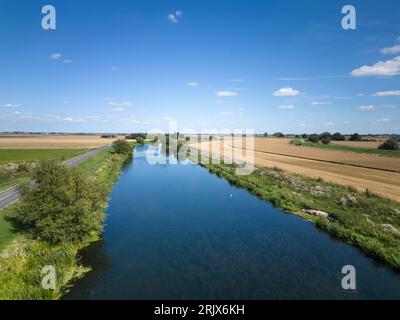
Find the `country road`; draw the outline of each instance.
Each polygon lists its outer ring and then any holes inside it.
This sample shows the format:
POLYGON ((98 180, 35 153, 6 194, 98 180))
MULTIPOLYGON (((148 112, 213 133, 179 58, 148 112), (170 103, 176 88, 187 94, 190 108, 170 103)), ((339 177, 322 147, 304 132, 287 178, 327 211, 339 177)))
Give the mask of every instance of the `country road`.
MULTIPOLYGON (((8 189, 1 192, 0 193, 0 210, 1 210, 14 203, 20 198, 20 194, 16 186, 8 189)), ((66 166, 71 168, 73 167, 77 167, 78 165, 106 149, 110 147, 108 145, 95 149, 91 150, 66 161, 65 164, 66 166)))

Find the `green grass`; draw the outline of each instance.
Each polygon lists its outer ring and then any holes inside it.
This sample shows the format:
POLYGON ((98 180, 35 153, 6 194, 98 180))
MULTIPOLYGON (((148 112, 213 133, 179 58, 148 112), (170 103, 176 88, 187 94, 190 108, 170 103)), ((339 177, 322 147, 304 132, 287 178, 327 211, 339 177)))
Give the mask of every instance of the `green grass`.
POLYGON ((0 252, 10 243, 18 237, 18 233, 16 232, 15 232, 14 228, 10 222, 5 219, 6 214, 10 214, 13 209, 13 206, 12 206, 0 211, 0 252))
POLYGON ((43 160, 63 160, 68 159, 83 153, 89 149, 0 149, 0 164, 26 162, 38 161, 43 160))
POLYGON ((304 141, 299 139, 292 140, 292 144, 299 146, 305 146, 331 150, 358 153, 368 154, 380 156, 393 157, 400 157, 400 151, 398 150, 390 151, 392 150, 385 150, 363 147, 358 147, 338 145, 333 142, 327 145, 320 143, 313 143, 308 141, 304 141))
POLYGON ((368 192, 362 193, 352 188, 337 185, 286 172, 278 169, 271 169, 265 168, 257 170, 249 176, 236 176, 235 167, 228 165, 204 165, 211 173, 228 180, 232 184, 246 189, 260 198, 272 202, 276 207, 314 221, 318 227, 339 238, 356 246, 369 255, 377 259, 388 263, 400 271, 400 203, 385 199, 368 192), (334 219, 330 220, 306 214, 302 209, 320 210, 328 213, 334 219), (390 225, 391 231, 386 230, 387 225, 390 225))
POLYGON ((113 153, 113 148, 109 148, 99 153, 95 156, 85 161, 79 165, 79 169, 90 175, 92 175, 96 173, 104 164, 107 160, 111 158, 113 153))
MULTIPOLYGON (((2 257, 0 257, 0 300, 5 299, 57 299, 67 292, 73 281, 83 276, 90 268, 82 265, 79 260, 79 251, 94 241, 99 240, 99 234, 88 235, 88 239, 81 243, 70 245, 65 244, 51 245, 43 241, 33 240, 21 230, 15 230, 5 217, 12 216, 18 203, 0 211, 0 249, 2 257), (46 290, 41 287, 42 276, 41 271, 45 265, 51 265, 56 268, 57 276, 57 286, 55 290, 46 290)), ((119 176, 121 168, 128 156, 114 155, 110 149, 102 152, 82 163, 79 167, 84 173, 95 177, 111 191, 114 184, 119 176)))

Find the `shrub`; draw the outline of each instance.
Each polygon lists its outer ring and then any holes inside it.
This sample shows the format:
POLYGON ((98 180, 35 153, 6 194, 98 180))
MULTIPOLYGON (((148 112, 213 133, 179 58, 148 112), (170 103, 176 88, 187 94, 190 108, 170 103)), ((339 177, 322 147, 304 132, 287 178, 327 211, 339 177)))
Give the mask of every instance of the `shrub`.
POLYGON ((338 132, 337 132, 333 134, 331 138, 334 141, 344 141, 346 140, 345 136, 338 132))
POLYGON ((113 144, 113 147, 116 153, 121 154, 129 154, 131 151, 131 147, 129 143, 125 140, 119 139, 120 140, 116 140, 113 144))
POLYGON ((308 141, 312 142, 313 143, 318 143, 319 141, 319 136, 317 134, 313 134, 308 137, 308 141))
POLYGON ((332 140, 326 137, 325 137, 321 139, 321 142, 326 145, 330 144, 331 141, 332 140))
POLYGON ((95 180, 86 176, 76 169, 67 168, 56 161, 46 161, 41 163, 35 170, 33 176, 35 183, 29 183, 21 187, 22 198, 13 218, 22 225, 28 228, 35 238, 42 239, 54 244, 63 242, 74 243, 82 241, 89 237, 92 232, 97 232, 101 230, 104 214, 103 210, 104 202, 107 196, 107 192, 106 188, 95 180))
POLYGON ((400 149, 399 142, 398 142, 393 138, 391 138, 379 146, 378 148, 384 150, 398 150, 400 149))
POLYGON ((28 164, 24 162, 22 163, 21 163, 18 165, 17 172, 29 172, 30 170, 30 168, 28 164))

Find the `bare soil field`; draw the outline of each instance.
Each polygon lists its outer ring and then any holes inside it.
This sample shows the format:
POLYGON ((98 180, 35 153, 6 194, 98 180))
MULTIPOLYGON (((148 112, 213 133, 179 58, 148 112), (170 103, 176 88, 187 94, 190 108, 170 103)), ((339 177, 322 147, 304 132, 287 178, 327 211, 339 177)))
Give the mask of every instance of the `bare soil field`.
MULTIPOLYGON (((289 144, 290 139, 261 139, 255 139, 255 153, 254 151, 255 165, 258 167, 277 167, 287 171, 318 179, 321 178, 324 180, 346 186, 351 186, 361 191, 367 190, 393 200, 400 201, 400 163, 399 159, 369 155, 327 150, 323 150, 307 147, 297 147, 289 144)), ((199 144, 200 150, 206 150, 211 147, 207 141, 199 144)), ((219 141, 213 142, 215 148, 221 147, 219 141)), ((222 147, 219 154, 223 155, 222 147)))
POLYGON ((76 149, 97 148, 111 143, 115 140, 122 137, 114 138, 101 138, 100 136, 78 135, 6 135, 0 135, 0 149, 76 149))

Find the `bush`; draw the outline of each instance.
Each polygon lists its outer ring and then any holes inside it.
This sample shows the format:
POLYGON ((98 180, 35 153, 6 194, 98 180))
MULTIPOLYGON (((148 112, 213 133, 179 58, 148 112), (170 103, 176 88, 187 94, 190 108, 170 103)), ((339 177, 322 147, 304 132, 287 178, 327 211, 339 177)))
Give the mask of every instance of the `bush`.
POLYGON ((27 227, 35 238, 42 239, 54 244, 63 242, 72 243, 76 243, 85 240, 90 236, 92 232, 97 232, 101 230, 104 217, 104 203, 107 196, 107 192, 106 188, 95 180, 86 176, 76 169, 70 169, 55 161, 46 161, 41 163, 35 170, 33 176, 35 183, 28 183, 20 188, 22 196, 21 201, 16 210, 15 216, 13 218, 23 226, 27 227))
POLYGON ((313 134, 308 137, 308 141, 312 142, 313 143, 318 143, 319 141, 319 136, 317 134, 313 134))
POLYGON ((121 154, 129 154, 131 151, 131 147, 129 143, 125 140, 119 139, 120 140, 116 140, 113 144, 113 147, 116 153, 121 154))
POLYGON ((351 141, 362 141, 362 137, 357 133, 354 133, 356 134, 351 135, 349 139, 351 141))
POLYGON ((393 138, 391 138, 379 146, 378 148, 384 150, 398 150, 400 149, 399 142, 398 142, 393 138))
POLYGON ((331 138, 334 141, 344 141, 346 140, 345 136, 338 132, 337 132, 333 134, 331 138))
POLYGON ((136 140, 137 143, 140 144, 144 144, 145 141, 144 141, 143 137, 137 137, 136 140))
POLYGON ((21 163, 18 165, 17 172, 25 172, 25 173, 30 171, 30 168, 28 164, 24 162, 22 163, 21 163))
POLYGON ((331 141, 332 140, 326 137, 325 137, 321 139, 321 142, 326 145, 330 144, 331 141))

